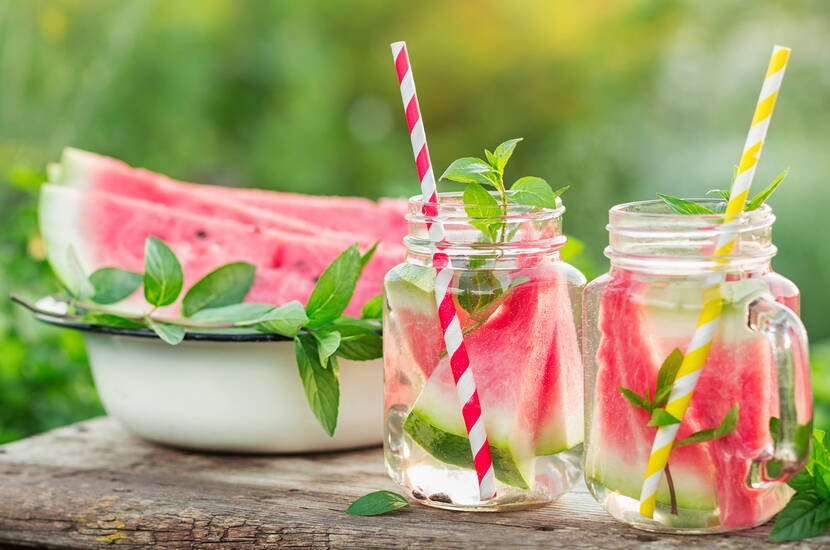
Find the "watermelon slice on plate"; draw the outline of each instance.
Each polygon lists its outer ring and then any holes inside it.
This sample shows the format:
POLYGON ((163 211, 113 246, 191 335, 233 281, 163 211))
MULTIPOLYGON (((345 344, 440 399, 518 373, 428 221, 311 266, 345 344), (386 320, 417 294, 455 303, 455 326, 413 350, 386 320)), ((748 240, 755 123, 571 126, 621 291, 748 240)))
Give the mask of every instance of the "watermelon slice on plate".
MULTIPOLYGON (((85 190, 47 184, 42 187, 39 210, 40 225, 50 263, 60 279, 67 283, 73 275, 67 259, 70 246, 74 249, 84 271, 88 274, 101 267, 114 266, 142 272, 144 242, 149 235, 165 241, 181 260, 185 276, 185 285, 191 285, 213 269, 232 261, 247 261, 257 266, 255 281, 245 301, 279 304, 293 300, 306 301, 318 277, 333 259, 354 241, 332 234, 324 238, 259 227, 95 190, 85 190)), ((347 314, 356 314, 367 300, 380 292, 384 273, 401 260, 401 246, 382 243, 358 284, 347 314)))
POLYGON ((370 246, 376 239, 400 244, 407 231, 405 218, 406 201, 397 199, 385 199, 380 203, 357 197, 323 197, 254 189, 242 189, 180 182, 144 169, 132 168, 119 160, 75 149, 65 149, 60 163, 49 167, 50 183, 69 186, 81 190, 102 191, 213 217, 239 222, 257 227, 327 238, 335 232, 341 232, 344 239, 370 246))

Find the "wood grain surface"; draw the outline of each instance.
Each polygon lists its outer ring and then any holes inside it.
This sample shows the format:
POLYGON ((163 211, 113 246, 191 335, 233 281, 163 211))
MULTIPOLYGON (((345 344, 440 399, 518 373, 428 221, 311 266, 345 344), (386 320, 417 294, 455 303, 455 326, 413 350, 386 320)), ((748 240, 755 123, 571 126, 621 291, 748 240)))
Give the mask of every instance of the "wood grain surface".
POLYGON ((412 549, 507 549, 511 548, 624 549, 714 548, 721 549, 789 548, 806 549, 830 548, 830 535, 789 544, 767 542, 768 526, 730 535, 690 536, 659 535, 638 531, 616 522, 597 505, 583 487, 540 509, 503 513, 464 513, 439 510, 417 505, 393 515, 365 518, 348 516, 342 511, 357 497, 378 489, 398 490, 384 472, 380 448, 343 453, 272 457, 201 454, 156 446, 130 435, 110 418, 98 418, 0 447, 0 548, 30 547, 88 549, 117 547, 211 549, 309 548, 412 549))

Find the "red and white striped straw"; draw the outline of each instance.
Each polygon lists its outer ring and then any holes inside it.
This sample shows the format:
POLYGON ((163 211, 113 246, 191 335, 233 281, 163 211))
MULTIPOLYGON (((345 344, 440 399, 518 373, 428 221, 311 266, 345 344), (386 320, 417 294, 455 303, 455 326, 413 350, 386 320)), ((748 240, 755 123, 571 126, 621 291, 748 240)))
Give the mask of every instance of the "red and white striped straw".
MULTIPOLYGON (((481 500, 490 500, 496 496, 493 465, 481 407, 469 359, 463 339, 460 322, 451 296, 447 290, 454 274, 448 255, 437 246, 433 251, 432 264, 436 268, 435 295, 438 314, 464 420, 479 484, 479 491, 481 500)), ((427 227, 431 241, 439 244, 444 237, 441 221, 430 222, 429 218, 438 215, 438 201, 437 190, 426 141, 426 136, 417 98, 414 80, 405 42, 394 42, 391 46, 407 121, 423 198, 422 213, 428 218, 427 227)))

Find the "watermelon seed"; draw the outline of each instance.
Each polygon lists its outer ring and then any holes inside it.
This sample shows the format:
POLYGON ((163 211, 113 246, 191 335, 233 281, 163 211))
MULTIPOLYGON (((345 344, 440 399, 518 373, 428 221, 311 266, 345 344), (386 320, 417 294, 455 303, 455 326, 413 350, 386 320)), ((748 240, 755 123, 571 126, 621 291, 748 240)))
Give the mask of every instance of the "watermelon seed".
POLYGON ((202 239, 206 238, 207 236, 207 232, 205 231, 199 231, 196 233, 196 237, 202 239))
POLYGON ((448 504, 452 504, 453 502, 449 496, 444 493, 435 493, 430 495, 428 499, 436 502, 440 502, 448 504))
POLYGON ((423 493, 416 489, 412 491, 412 497, 418 500, 426 500, 427 497, 423 493))

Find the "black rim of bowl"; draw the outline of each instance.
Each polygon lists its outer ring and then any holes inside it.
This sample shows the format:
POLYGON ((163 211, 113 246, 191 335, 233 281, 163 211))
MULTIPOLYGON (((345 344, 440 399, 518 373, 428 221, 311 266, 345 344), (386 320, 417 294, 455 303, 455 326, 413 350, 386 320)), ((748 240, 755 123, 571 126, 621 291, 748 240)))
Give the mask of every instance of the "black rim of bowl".
MULTIPOLYGON (((134 337, 152 339, 158 339, 157 335, 149 329, 141 328, 130 328, 114 327, 67 320, 59 317, 50 316, 42 313, 33 313, 39 321, 58 327, 73 329, 83 332, 134 337)), ((243 332, 235 333, 187 331, 183 340, 196 341, 233 342, 285 342, 293 340, 282 335, 256 332, 243 332)))

